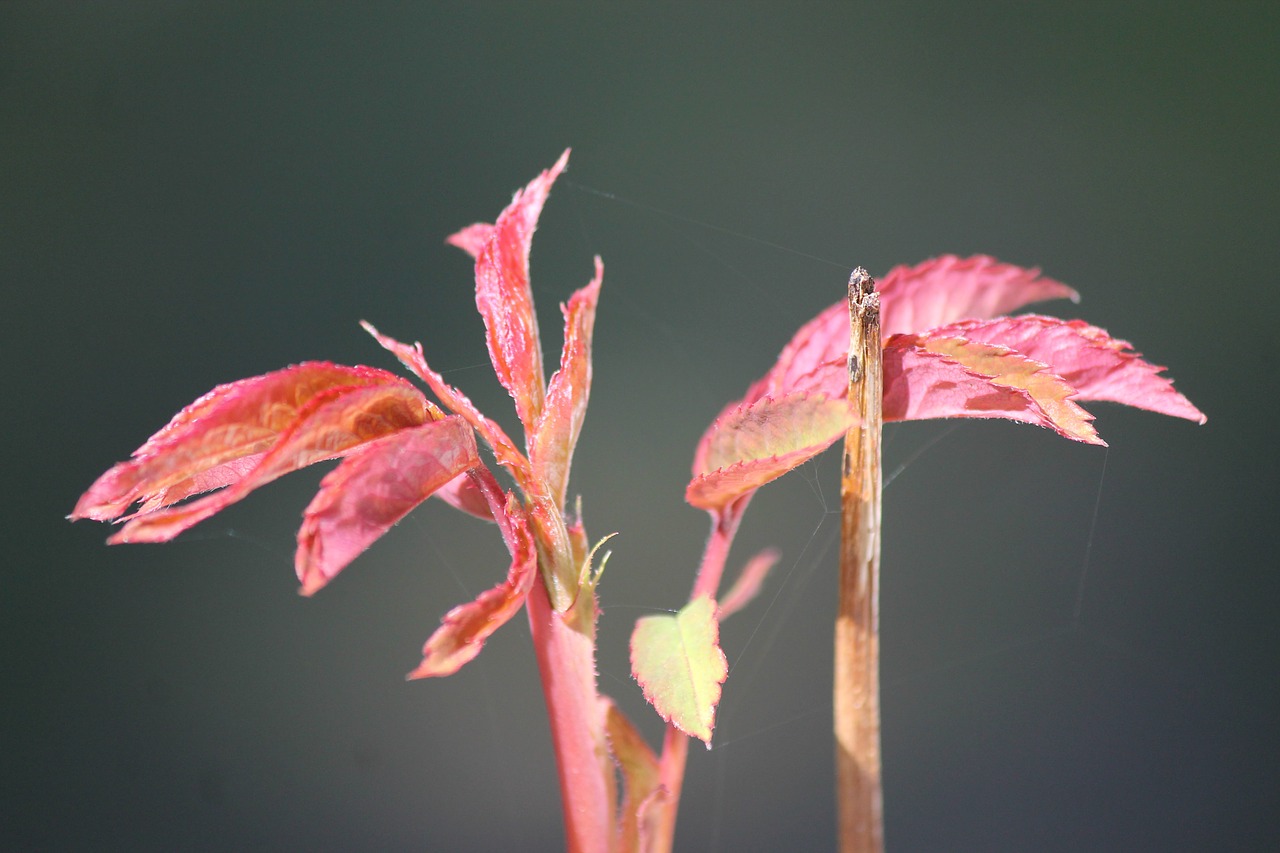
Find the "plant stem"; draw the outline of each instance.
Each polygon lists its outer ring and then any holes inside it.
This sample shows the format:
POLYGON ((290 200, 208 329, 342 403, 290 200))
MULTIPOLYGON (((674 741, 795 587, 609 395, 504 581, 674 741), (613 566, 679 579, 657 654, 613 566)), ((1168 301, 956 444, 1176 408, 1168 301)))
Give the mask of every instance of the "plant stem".
MULTIPOLYGON (((666 792, 665 798, 655 806, 658 811, 645 853, 670 853, 673 847, 677 815, 687 761, 689 738, 669 723, 665 732, 660 766, 661 784, 666 792)), ((742 517, 750 500, 749 494, 716 513, 712 511, 712 527, 689 600, 705 595, 717 599, 727 557, 742 517)))
POLYGON ((610 850, 614 844, 616 787, 613 766, 605 737, 603 712, 596 685, 594 621, 595 602, 589 590, 584 590, 573 608, 590 607, 590 614, 559 613, 552 608, 544 584, 536 581, 527 600, 531 631, 542 682, 559 776, 566 835, 566 848, 569 853, 596 853, 610 850))
POLYGON ((879 298, 872 278, 859 267, 848 281, 851 339, 849 358, 849 398, 861 420, 846 436, 842 483, 842 539, 838 606, 835 636, 834 719, 836 742, 838 832, 840 853, 878 853, 884 849, 880 742, 878 605, 881 504, 882 358, 879 298))
POLYGON ((746 507, 750 500, 750 494, 740 498, 723 509, 711 513, 712 526, 695 581, 690 600, 706 594, 714 599, 718 597, 718 592, 728 554, 746 507))
POLYGON ((664 798, 656 807, 659 811, 654 823, 648 845, 644 849, 644 853, 672 853, 679 804, 687 760, 689 738, 669 723, 666 728, 660 766, 660 782, 666 793, 664 798))

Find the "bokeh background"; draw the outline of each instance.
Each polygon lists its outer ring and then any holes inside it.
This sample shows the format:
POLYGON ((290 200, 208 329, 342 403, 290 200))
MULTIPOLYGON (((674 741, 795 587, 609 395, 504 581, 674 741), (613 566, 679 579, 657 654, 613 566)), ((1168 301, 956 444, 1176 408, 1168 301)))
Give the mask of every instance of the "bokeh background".
MULTIPOLYGON (((573 475, 593 536, 618 531, 603 587, 600 680, 656 742, 661 728, 628 675, 626 640, 636 617, 684 602, 705 533, 704 517, 681 502, 694 441, 721 406, 765 370, 795 327, 840 296, 852 265, 878 272, 945 252, 987 252, 1072 283, 1085 299, 1043 309, 1085 318, 1137 343, 1211 418, 1205 427, 1103 404, 1094 407, 1109 450, 1071 444, 1041 430, 1001 423, 903 424, 888 429, 888 468, 905 467, 887 489, 882 609, 887 838, 893 850, 1264 850, 1277 844, 1275 365, 1280 34, 1275 4, 527 4, 34 3, 0 5, 0 280, 3 284, 5 552, 0 573, 0 847, 15 850, 559 850, 562 840, 554 768, 526 625, 517 619, 454 678, 404 683, 441 614, 501 578, 506 556, 493 530, 432 503, 417 511, 312 601, 296 595, 292 532, 322 470, 294 474, 165 547, 105 548, 106 526, 63 521, 80 491, 189 401, 216 384, 312 358, 395 367, 355 321, 425 344, 431 362, 513 430, 508 400, 487 371, 468 258, 441 241, 457 227, 496 215, 515 190, 573 145, 571 170, 554 191, 535 244, 533 271, 549 353, 559 350, 558 302, 588 280, 593 253, 606 260, 592 405, 573 475)), ((774 544, 785 556, 759 603, 724 627, 732 667, 713 751, 692 754, 678 837, 679 850, 821 850, 833 847, 829 675, 838 489, 834 452, 760 493, 731 562, 774 544)))

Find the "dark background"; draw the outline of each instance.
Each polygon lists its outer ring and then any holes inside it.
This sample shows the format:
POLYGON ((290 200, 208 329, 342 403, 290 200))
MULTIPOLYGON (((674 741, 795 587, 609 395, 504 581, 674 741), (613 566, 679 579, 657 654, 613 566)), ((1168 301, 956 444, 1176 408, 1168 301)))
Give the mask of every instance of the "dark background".
MULTIPOLYGON (((656 742, 661 727, 627 674, 626 641, 635 617, 684 602, 705 533, 703 516, 681 502, 694 441, 719 408, 765 370, 796 326, 841 295, 851 265, 879 272, 944 252, 988 252, 1076 285, 1085 300, 1043 309, 1085 318, 1137 343, 1211 419, 1205 427, 1103 404, 1094 407, 1108 451, 1006 423, 904 424, 888 429, 888 468, 916 457, 886 491, 883 611, 884 745, 888 839, 892 850, 1259 850, 1276 846, 1276 403, 1278 28, 1274 4, 741 5, 283 4, 253 2, 0 5, 0 280, 3 284, 5 542, 0 588, 0 848, 20 850, 556 850, 562 843, 557 789, 527 626, 518 618, 456 677, 404 683, 441 614, 502 577, 506 556, 493 530, 431 501, 311 601, 297 596, 291 561, 294 527, 322 471, 294 474, 167 546, 103 547, 108 527, 61 520, 91 480, 210 386, 311 358, 395 366, 355 324, 364 317, 400 339, 421 339, 433 364, 512 429, 509 403, 487 371, 468 258, 441 242, 455 228, 496 215, 515 190, 573 145, 572 165, 547 206, 532 261, 548 354, 559 350, 558 302, 589 279, 592 253, 606 259, 592 405, 573 475, 593 536, 619 530, 602 589, 601 681, 656 742)), ((760 493, 731 564, 772 543, 786 554, 761 601, 724 628, 731 672, 714 751, 692 750, 678 839, 679 850, 831 849, 833 818, 828 690, 838 488, 833 453, 760 493)))

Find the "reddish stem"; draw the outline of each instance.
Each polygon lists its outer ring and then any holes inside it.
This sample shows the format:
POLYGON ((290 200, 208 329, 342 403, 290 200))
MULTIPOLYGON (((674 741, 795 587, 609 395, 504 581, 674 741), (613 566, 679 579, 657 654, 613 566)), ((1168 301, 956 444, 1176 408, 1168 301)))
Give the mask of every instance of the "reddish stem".
POLYGON ((722 510, 712 512, 712 528, 697 575, 690 600, 706 595, 716 599, 728 554, 740 522, 752 495, 748 494, 731 503, 722 510))
POLYGON ((532 637, 541 676, 559 776, 566 835, 566 847, 569 853, 597 853, 610 850, 614 841, 616 782, 604 730, 604 718, 596 684, 594 623, 596 605, 589 591, 584 589, 575 607, 591 607, 591 613, 558 613, 552 609, 545 586, 535 582, 527 601, 532 637))
MULTIPOLYGON (((661 784, 666 793, 661 803, 645 853, 668 853, 672 850, 680 797, 687 761, 689 738, 673 726, 668 724, 665 733, 660 768, 661 784)), ((729 552, 743 514, 750 499, 748 494, 721 510, 712 513, 712 526, 691 595, 691 600, 704 595, 716 599, 729 552)))
POLYGON ((652 826, 653 833, 643 853, 672 853, 679 804, 687 761, 689 738, 673 726, 668 724, 665 733, 660 768, 660 783, 665 791, 665 798, 661 801, 660 810, 652 826))

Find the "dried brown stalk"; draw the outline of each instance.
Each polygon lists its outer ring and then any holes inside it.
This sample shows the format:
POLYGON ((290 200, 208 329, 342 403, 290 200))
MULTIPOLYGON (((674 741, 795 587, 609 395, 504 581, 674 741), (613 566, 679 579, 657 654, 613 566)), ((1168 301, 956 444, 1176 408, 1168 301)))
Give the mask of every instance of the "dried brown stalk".
POLYGON ((848 294, 851 326, 848 395, 861 420, 846 436, 842 480, 842 540, 838 606, 835 639, 834 720, 836 743, 839 848, 842 853, 878 853, 884 848, 880 737, 878 604, 881 507, 882 358, 879 297, 874 280, 860 267, 850 277, 848 294))

